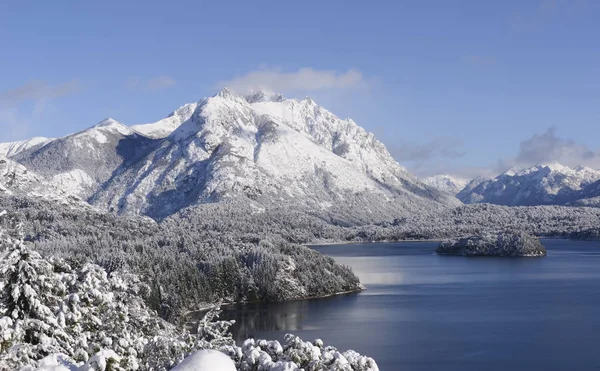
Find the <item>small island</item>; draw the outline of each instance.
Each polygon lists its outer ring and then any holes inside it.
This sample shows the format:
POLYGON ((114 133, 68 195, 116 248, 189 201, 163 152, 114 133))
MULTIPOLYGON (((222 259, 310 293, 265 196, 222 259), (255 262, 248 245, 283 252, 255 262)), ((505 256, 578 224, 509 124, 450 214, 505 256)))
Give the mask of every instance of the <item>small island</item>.
POLYGON ((522 257, 541 257, 546 256, 546 249, 541 243, 538 238, 524 232, 504 232, 497 234, 486 234, 473 236, 456 240, 447 240, 442 242, 436 250, 438 254, 445 255, 472 256, 522 257))

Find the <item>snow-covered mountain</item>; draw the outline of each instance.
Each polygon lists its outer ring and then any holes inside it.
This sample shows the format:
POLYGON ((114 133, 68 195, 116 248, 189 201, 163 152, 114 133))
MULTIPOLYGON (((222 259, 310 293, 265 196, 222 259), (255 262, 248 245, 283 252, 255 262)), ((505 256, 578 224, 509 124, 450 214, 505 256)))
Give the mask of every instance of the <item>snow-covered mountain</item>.
POLYGON ((467 180, 456 177, 450 175, 442 174, 438 174, 436 175, 430 176, 422 179, 424 183, 430 186, 438 189, 442 191, 450 194, 455 195, 461 191, 467 184, 467 180))
POLYGON ((581 167, 572 168, 555 163, 540 164, 527 169, 510 169, 493 179, 485 180, 476 185, 469 187, 469 185, 456 196, 465 203, 477 203, 481 202, 513 206, 545 205, 550 204, 560 205, 572 202, 582 197, 581 193, 586 187, 600 179, 600 172, 586 167, 581 167))
POLYGON ((77 207, 89 207, 89 205, 79 198, 76 193, 67 188, 63 188, 61 184, 44 178, 30 171, 24 166, 16 162, 6 158, 0 158, 0 195, 26 194, 27 195, 53 201, 59 204, 77 207))
POLYGON ((164 217, 190 206, 242 197, 259 208, 288 206, 297 207, 341 221, 366 221, 381 220, 411 212, 422 212, 459 204, 454 197, 425 184, 410 174, 394 160, 381 142, 350 119, 340 119, 308 98, 300 100, 286 99, 282 95, 260 92, 244 97, 225 89, 215 96, 182 106, 166 118, 154 123, 128 127, 110 118, 86 130, 23 150, 9 157, 48 182, 81 196, 97 207, 127 214, 143 214, 158 218, 164 217))
POLYGON ((469 181, 456 195, 457 198, 465 203, 474 203, 478 201, 470 202, 466 202, 462 200, 464 199, 470 199, 472 194, 473 194, 472 191, 478 186, 482 183, 491 180, 490 178, 483 176, 479 176, 469 181))
POLYGON ((137 125, 132 126, 131 129, 150 138, 161 139, 168 136, 183 123, 189 120, 196 109, 199 103, 192 103, 181 106, 167 117, 163 119, 153 123, 137 125))
MULTIPOLYGON (((277 206, 281 204, 295 204, 315 211, 326 210, 342 213, 360 212, 375 218, 425 208, 436 208, 455 203, 451 198, 427 186, 411 175, 393 159, 381 143, 351 120, 341 120, 308 98, 301 100, 285 99, 280 95, 255 94, 250 97, 243 97, 225 89, 217 95, 198 102, 192 115, 159 144, 131 166, 124 167, 90 199, 93 204, 124 213, 140 213, 159 218, 202 202, 214 202, 238 196, 244 196, 263 206, 277 206)), ((152 124, 156 133, 174 122, 152 124)))
POLYGON ((0 143, 0 158, 2 158, 14 156, 21 152, 29 149, 33 147, 37 147, 42 146, 52 141, 52 138, 39 137, 35 137, 28 140, 12 142, 4 143, 0 143))
POLYGON ((577 200, 570 203, 570 205, 577 206, 600 207, 600 180, 595 182, 588 185, 579 192, 578 191, 577 200))
POLYGON ((155 141, 140 134, 128 127, 112 119, 106 119, 95 125, 77 133, 53 140, 41 146, 37 146, 22 151, 11 157, 31 171, 58 185, 71 193, 87 198, 114 175, 117 169, 128 164, 140 154, 144 152, 155 141))

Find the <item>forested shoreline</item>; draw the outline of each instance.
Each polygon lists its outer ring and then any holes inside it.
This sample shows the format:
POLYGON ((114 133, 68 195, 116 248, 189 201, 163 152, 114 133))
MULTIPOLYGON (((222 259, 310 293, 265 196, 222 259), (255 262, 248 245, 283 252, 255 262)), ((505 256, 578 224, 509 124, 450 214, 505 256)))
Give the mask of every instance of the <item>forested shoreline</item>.
POLYGON ((229 331, 232 321, 218 321, 218 305, 212 307, 198 323, 195 333, 191 333, 162 319, 148 304, 153 287, 142 276, 122 271, 109 271, 98 265, 54 256, 42 257, 25 238, 25 231, 21 220, 3 210, 0 214, 0 254, 0 370, 43 371, 127 371, 134 370, 165 371, 179 368, 178 363, 191 363, 197 351, 216 351, 231 368, 244 371, 265 370, 295 370, 300 369, 342 371, 352 370, 367 371, 379 371, 376 362, 351 350, 341 352, 317 339, 310 343, 292 335, 286 335, 285 342, 249 339, 240 347, 236 345, 229 331))
MULTIPOLYGON (((102 349, 110 349, 126 369, 150 369, 159 362, 166 371, 195 349, 218 348, 205 342, 204 338, 179 332, 183 327, 184 313, 219 303, 281 301, 325 296, 362 289, 360 282, 350 269, 304 245, 311 243, 340 243, 457 238, 480 233, 522 232, 540 236, 590 239, 599 237, 600 209, 577 207, 542 206, 536 207, 507 207, 482 204, 449 208, 442 211, 407 216, 383 223, 359 225, 339 225, 325 215, 290 206, 265 209, 239 199, 188 208, 159 222, 146 217, 120 216, 96 210, 90 207, 68 206, 24 195, 0 194, 0 210, 7 211, 0 219, 0 229, 10 231, 20 224, 23 242, 31 253, 15 252, 14 246, 22 244, 12 236, 3 244, 4 270, 20 265, 14 262, 17 256, 32 256, 46 276, 55 271, 57 280, 73 282, 74 277, 93 274, 95 285, 106 280, 106 299, 87 299, 93 313, 97 305, 113 305, 114 313, 90 316, 89 321, 127 310, 117 300, 134 300, 144 323, 153 323, 154 329, 130 323, 133 338, 149 338, 160 333, 165 340, 161 343, 132 344, 128 339, 121 348, 110 345, 121 343, 99 337, 91 326, 86 339, 95 341, 97 346, 88 344, 83 352, 76 353, 72 343, 79 341, 67 332, 68 348, 52 335, 34 332, 38 336, 54 339, 53 348, 43 349, 35 346, 23 354, 6 350, 16 342, 32 345, 18 321, 6 320, 2 324, 10 341, 3 347, 5 362, 23 365, 36 362, 44 356, 57 351, 66 352, 73 361, 83 363, 94 359, 102 349), (120 277, 129 277, 133 286, 119 286, 120 277), (154 357, 152 348, 171 347, 160 351, 154 357), (182 343, 175 351, 168 342, 182 343)), ((56 306, 50 311, 61 318, 63 298, 52 296, 79 292, 83 286, 68 286, 65 291, 47 292, 39 286, 46 301, 56 306)), ((229 353, 239 369, 252 370, 258 359, 247 360, 230 348, 229 353)), ((311 350, 315 345, 290 338, 290 343, 283 347, 293 353, 311 350)), ((330 370, 337 370, 330 348, 319 346, 330 370)), ((353 353, 343 353, 365 364, 364 370, 377 370, 375 364, 353 353)), ((265 359, 287 362, 293 357, 284 353, 271 355, 265 359)), ((115 336, 121 330, 111 327, 101 336, 115 336)), ((9 315, 15 310, 5 307, 2 315, 9 315)), ((73 327, 81 323, 75 313, 73 327)), ((10 291, 5 288, 5 297, 11 297, 10 291)), ((90 295, 88 290, 77 295, 90 295)), ((305 364, 299 358, 295 364, 305 364)))
POLYGON ((147 303, 167 320, 176 321, 186 312, 219 301, 231 302, 278 301, 323 296, 362 289, 359 281, 349 268, 335 264, 333 260, 303 245, 311 243, 374 242, 409 240, 437 240, 462 237, 480 233, 520 230, 541 237, 584 238, 599 238, 600 209, 562 206, 508 207, 484 204, 460 206, 435 213, 405 217, 384 223, 348 226, 335 225, 321 215, 286 207, 257 210, 252 204, 237 200, 188 208, 158 223, 147 217, 118 216, 88 208, 66 207, 33 197, 0 195, 0 207, 23 221, 26 237, 42 255, 62 257, 78 265, 90 262, 100 265, 108 271, 126 271, 148 277, 152 290, 147 303))

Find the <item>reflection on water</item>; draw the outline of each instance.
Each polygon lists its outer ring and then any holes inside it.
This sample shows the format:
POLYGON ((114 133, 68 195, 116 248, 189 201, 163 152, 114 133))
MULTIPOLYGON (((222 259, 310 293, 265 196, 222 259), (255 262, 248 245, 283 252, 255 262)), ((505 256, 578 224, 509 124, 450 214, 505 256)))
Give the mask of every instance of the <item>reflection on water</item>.
MULTIPOLYGON (((227 320, 235 320, 235 324, 230 328, 234 338, 239 344, 248 338, 265 338, 261 335, 266 332, 287 333, 297 333, 301 330, 315 330, 315 326, 307 324, 307 320, 311 315, 326 316, 329 311, 337 311, 340 306, 350 306, 352 302, 356 300, 357 293, 347 294, 347 295, 325 298, 317 300, 302 300, 279 303, 260 303, 240 304, 223 307, 220 319, 227 320)), ((203 316, 205 312, 197 312, 190 316, 189 330, 194 332, 197 325, 196 321, 203 316)))
POLYGON ((546 258, 472 258, 441 256, 435 254, 436 243, 359 244, 314 247, 339 262, 351 266, 367 287, 365 292, 322 299, 274 304, 253 304, 225 308, 224 318, 237 320, 234 330, 237 341, 250 337, 282 340, 285 333, 291 332, 307 340, 318 338, 341 349, 353 349, 376 359, 381 370, 425 371, 440 370, 460 371, 549 370, 585 370, 600 369, 597 346, 600 342, 600 242, 545 240, 548 253, 546 258))
POLYGON ((309 304, 305 301, 295 301, 293 302, 279 303, 270 305, 262 303, 239 305, 224 308, 221 318, 229 320, 234 319, 236 322, 232 327, 232 332, 234 337, 238 343, 248 338, 252 338, 256 337, 258 332, 271 331, 278 331, 289 332, 301 330, 303 321, 309 304))

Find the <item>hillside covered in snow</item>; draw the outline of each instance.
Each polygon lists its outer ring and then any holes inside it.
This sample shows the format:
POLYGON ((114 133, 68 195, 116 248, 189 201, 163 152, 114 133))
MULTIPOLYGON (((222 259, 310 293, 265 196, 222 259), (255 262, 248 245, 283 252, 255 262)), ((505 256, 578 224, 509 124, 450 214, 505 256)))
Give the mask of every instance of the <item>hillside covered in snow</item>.
POLYGON ((453 176, 444 174, 439 174, 437 175, 430 176, 422 179, 424 183, 441 191, 454 195, 458 194, 462 190, 464 189, 468 182, 467 180, 453 176))
POLYGON ((456 196, 463 202, 467 204, 474 203, 488 203, 511 206, 554 205, 562 205, 576 202, 580 200, 600 196, 600 194, 593 184, 600 180, 600 172, 586 167, 581 167, 572 168, 555 163, 540 164, 527 169, 520 169, 516 168, 510 169, 493 179, 481 179, 468 185, 456 196))
POLYGON ((27 140, 14 142, 0 143, 0 158, 4 158, 9 157, 16 155, 21 152, 35 147, 40 147, 52 141, 53 139, 41 137, 37 137, 27 140))
POLYGON ((8 157, 39 177, 41 183, 59 187, 70 194, 81 198, 98 208, 121 214, 149 216, 158 220, 189 207, 237 198, 241 198, 261 209, 289 205, 342 224, 366 223, 385 220, 420 210, 435 210, 460 205, 454 197, 424 183, 410 174, 395 161, 382 143, 351 120, 338 118, 309 98, 298 100, 261 92, 245 97, 224 89, 216 95, 181 107, 166 118, 153 123, 128 127, 110 118, 78 133, 49 141, 37 140, 30 144, 6 145, 8 157))

